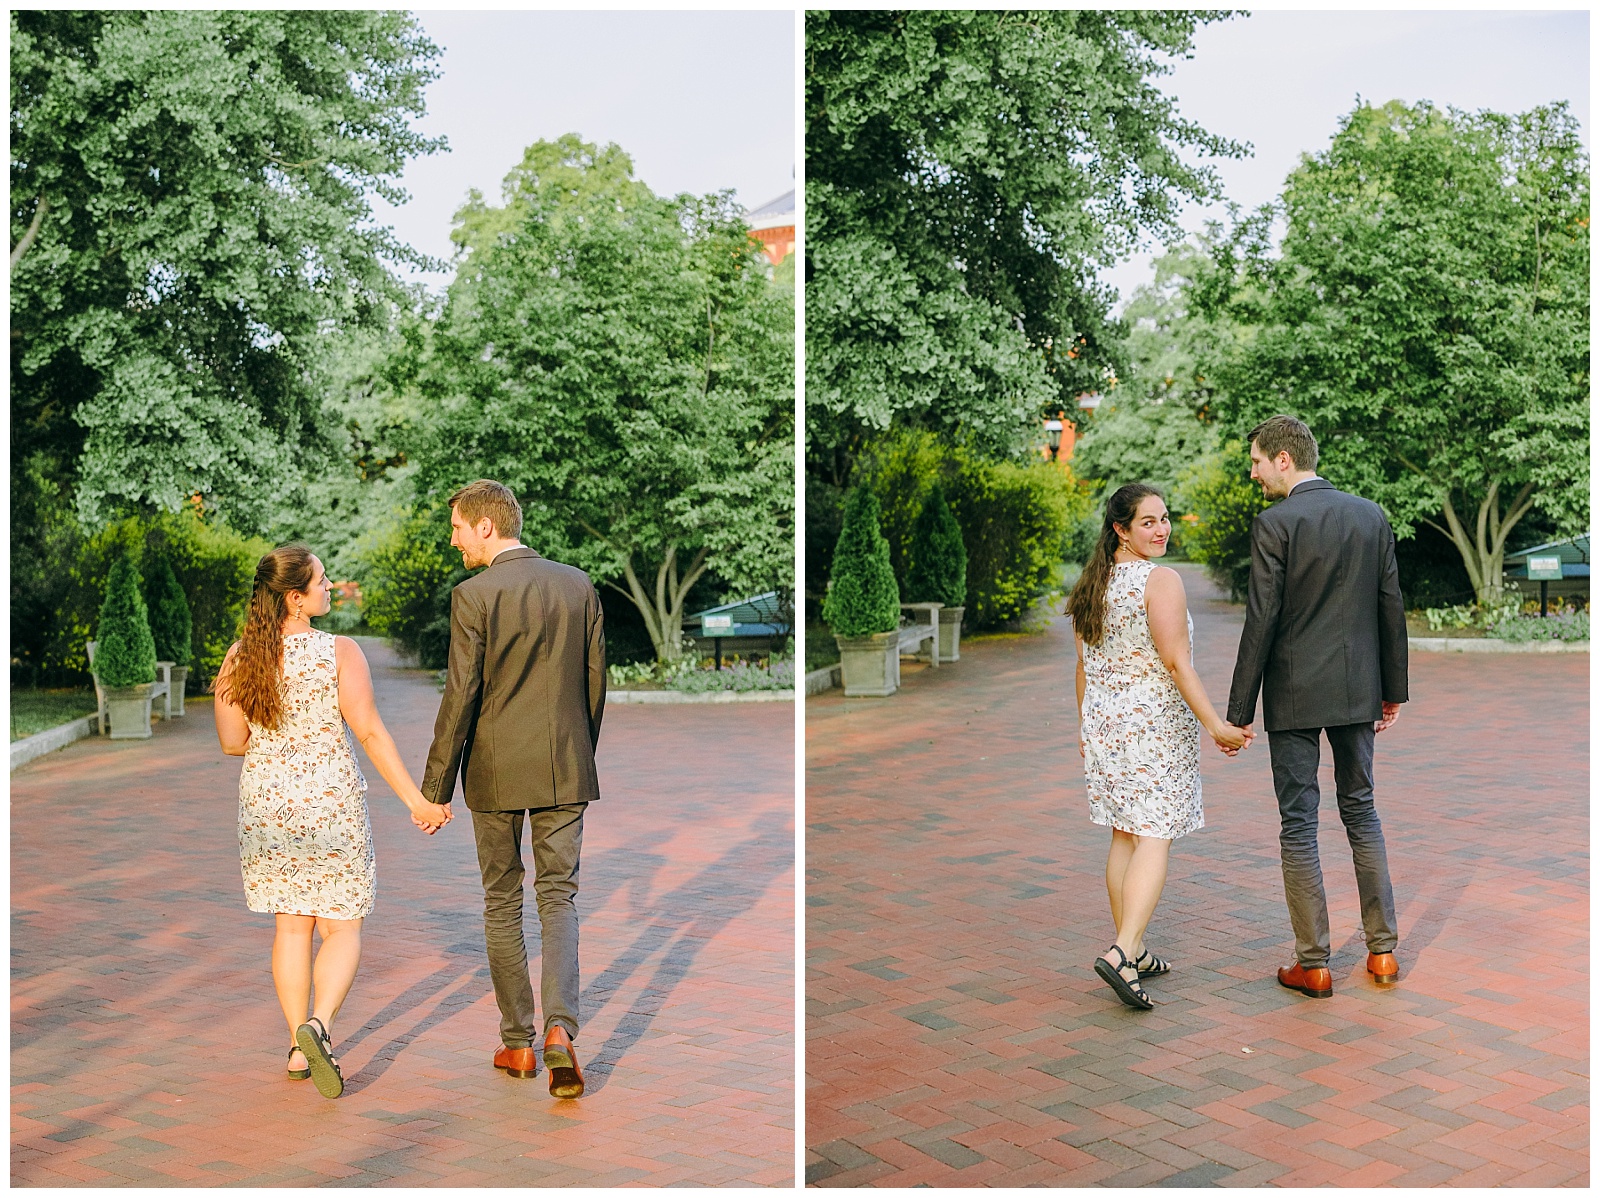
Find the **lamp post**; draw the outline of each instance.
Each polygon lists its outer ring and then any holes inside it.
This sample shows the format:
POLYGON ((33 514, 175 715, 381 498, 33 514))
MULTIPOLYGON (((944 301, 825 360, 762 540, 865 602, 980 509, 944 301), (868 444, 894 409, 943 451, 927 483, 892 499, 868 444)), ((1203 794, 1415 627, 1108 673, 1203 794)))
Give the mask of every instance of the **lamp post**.
POLYGON ((1051 459, 1052 461, 1056 461, 1062 437, 1063 423, 1060 419, 1050 419, 1045 422, 1046 437, 1051 459))

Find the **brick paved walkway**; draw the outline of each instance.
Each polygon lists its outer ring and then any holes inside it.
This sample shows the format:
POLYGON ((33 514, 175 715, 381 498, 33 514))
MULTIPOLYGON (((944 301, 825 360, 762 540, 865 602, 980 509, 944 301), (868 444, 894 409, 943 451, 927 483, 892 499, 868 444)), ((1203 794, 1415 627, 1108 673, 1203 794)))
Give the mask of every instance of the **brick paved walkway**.
MULTIPOLYGON (((1148 940, 1176 969, 1146 986, 1162 1004, 1148 1014, 1125 1009, 1090 969, 1113 935, 1102 882, 1108 832, 1088 823, 1076 737, 1070 623, 1057 619, 1045 634, 964 643, 959 664, 906 675, 906 689, 885 701, 817 695, 807 705, 807 1180, 823 1185, 1588 1185, 1588 656, 1412 655, 1412 702, 1378 742, 1377 780, 1400 919, 1402 984, 1382 993, 1366 979, 1354 880, 1325 761, 1322 842, 1333 930, 1335 996, 1313 1001, 1278 987, 1272 973, 1293 958, 1278 861, 1277 817, 1264 741, 1231 762, 1212 750, 1202 758, 1208 828, 1180 841, 1148 940)), ((1196 625, 1198 666, 1214 700, 1224 698, 1243 615, 1185 567, 1196 625)))
MULTIPOLYGON (((191 702, 189 715, 138 744, 87 741, 22 768, 11 779, 13 1185, 793 1185, 793 706, 617 706, 608 711, 599 755, 603 797, 587 819, 582 895, 585 1024, 578 1045, 590 1092, 577 1103, 551 1100, 545 1076, 515 1081, 489 1067, 499 1028, 481 940, 481 899, 468 812, 431 840, 416 831, 386 785, 368 768, 380 882, 377 908, 367 922, 361 973, 334 1032, 351 1086, 336 1103, 282 1077, 285 1032, 269 979, 270 918, 243 909, 236 843, 237 760, 219 754, 207 701, 191 702)), ((396 669, 384 648, 369 644, 381 709, 409 765, 421 769, 439 696, 427 674, 396 669)), ((530 952, 538 945, 530 895, 530 952)))

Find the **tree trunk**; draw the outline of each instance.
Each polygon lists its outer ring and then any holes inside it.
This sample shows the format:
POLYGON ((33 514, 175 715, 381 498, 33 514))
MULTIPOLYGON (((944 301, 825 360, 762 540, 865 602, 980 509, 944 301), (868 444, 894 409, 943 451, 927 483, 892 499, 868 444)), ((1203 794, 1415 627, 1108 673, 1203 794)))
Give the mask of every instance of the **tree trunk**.
POLYGON ((682 622, 684 602, 690 590, 705 571, 708 552, 705 548, 697 550, 686 571, 679 576, 676 545, 668 544, 657 569, 653 593, 648 591, 636 571, 631 554, 623 559, 625 588, 612 583, 606 584, 631 599, 643 617, 659 662, 669 664, 677 661, 683 655, 682 638, 682 622))
POLYGON ((1507 538, 1513 528, 1531 508, 1534 483, 1523 484, 1502 518, 1499 499, 1500 479, 1494 478, 1477 509, 1474 529, 1469 531, 1460 518, 1447 491, 1443 507, 1444 526, 1430 520, 1423 521, 1448 537, 1460 553, 1479 605, 1488 605, 1499 601, 1503 594, 1503 565, 1507 538))

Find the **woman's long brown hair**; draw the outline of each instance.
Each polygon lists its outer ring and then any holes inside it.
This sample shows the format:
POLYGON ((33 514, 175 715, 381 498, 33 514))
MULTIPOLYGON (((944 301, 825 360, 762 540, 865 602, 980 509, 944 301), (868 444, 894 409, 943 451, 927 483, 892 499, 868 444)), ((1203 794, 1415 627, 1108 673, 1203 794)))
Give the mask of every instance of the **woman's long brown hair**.
POLYGON ((1140 483, 1129 483, 1120 488, 1107 500, 1102 531, 1068 599, 1066 611, 1072 617, 1075 631, 1085 644, 1098 645, 1104 636, 1107 589, 1116 551, 1120 540, 1114 525, 1130 527, 1144 498, 1151 496, 1164 498, 1156 488, 1140 483))
POLYGON ((217 696, 239 708, 252 724, 268 729, 278 729, 282 718, 283 680, 282 676, 283 624, 288 614, 285 596, 289 591, 306 591, 312 583, 314 573, 312 552, 305 544, 294 542, 280 546, 261 558, 256 568, 253 591, 238 649, 227 674, 216 679, 217 696))

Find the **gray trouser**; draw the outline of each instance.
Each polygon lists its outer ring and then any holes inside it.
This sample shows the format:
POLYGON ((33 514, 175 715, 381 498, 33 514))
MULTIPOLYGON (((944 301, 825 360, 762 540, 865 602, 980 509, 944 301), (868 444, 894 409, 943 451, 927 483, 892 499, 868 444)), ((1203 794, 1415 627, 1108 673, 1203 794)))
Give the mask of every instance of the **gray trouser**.
MULTIPOLYGON (((1296 940, 1296 958, 1303 967, 1327 967, 1330 956, 1329 920, 1318 849, 1319 768, 1321 728, 1268 732, 1270 753, 1281 818, 1280 842, 1285 895, 1296 940)), ((1396 917, 1382 828, 1374 806, 1373 771, 1374 725, 1370 722, 1325 728, 1332 751, 1339 813, 1351 848, 1368 952, 1392 952, 1397 943, 1396 917)))
POLYGON ((538 809, 471 813, 485 896, 484 929, 492 982, 500 1011, 502 1042, 512 1049, 533 1046, 538 1032, 523 929, 524 875, 521 845, 523 824, 529 825, 535 873, 534 889, 541 930, 541 995, 545 1014, 544 1031, 560 1023, 575 1040, 578 1032, 579 981, 577 895, 583 819, 586 803, 538 809))

